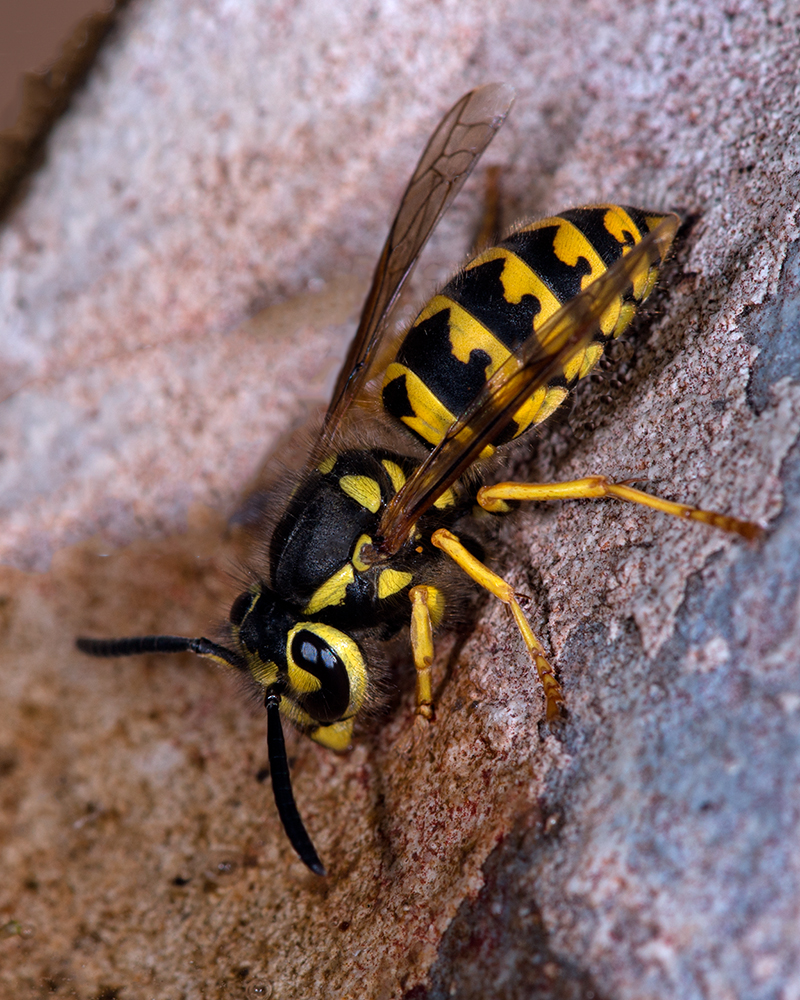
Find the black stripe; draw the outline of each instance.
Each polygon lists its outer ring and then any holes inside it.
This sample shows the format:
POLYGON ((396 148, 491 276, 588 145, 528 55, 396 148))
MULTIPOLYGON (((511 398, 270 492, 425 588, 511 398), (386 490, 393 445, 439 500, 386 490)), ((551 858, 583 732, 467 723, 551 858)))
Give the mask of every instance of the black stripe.
POLYGON ((625 241, 621 244, 603 223, 609 210, 606 207, 572 209, 561 213, 560 217, 569 221, 588 239, 608 268, 621 257, 623 246, 632 247, 637 241, 638 234, 628 231, 624 231, 625 241))
POLYGON ((415 373, 430 391, 454 415, 462 414, 487 381, 486 372, 491 363, 491 357, 486 351, 476 348, 470 350, 469 361, 465 363, 454 356, 449 335, 450 327, 450 308, 446 308, 412 327, 406 336, 397 355, 397 361, 415 373))
POLYGON ((535 295, 526 293, 516 305, 505 298, 501 276, 505 267, 505 259, 498 258, 486 262, 461 273, 450 282, 442 293, 453 299, 489 330, 512 353, 525 341, 532 331, 534 317, 541 312, 541 303, 535 295))
POLYGON ((500 246, 511 250, 519 256, 542 280, 551 290, 557 299, 563 304, 575 297, 581 290, 581 282, 583 277, 591 274, 592 268, 586 257, 579 256, 574 266, 567 265, 557 257, 554 247, 554 243, 559 227, 554 225, 517 233, 508 238, 500 246))
POLYGON ((382 398, 384 409, 392 416, 398 419, 416 416, 411 405, 406 384, 406 375, 404 374, 393 379, 383 387, 382 398))
POLYGON ((650 232, 646 219, 646 214, 641 210, 637 208, 629 206, 620 206, 631 218, 639 230, 639 240, 650 232))

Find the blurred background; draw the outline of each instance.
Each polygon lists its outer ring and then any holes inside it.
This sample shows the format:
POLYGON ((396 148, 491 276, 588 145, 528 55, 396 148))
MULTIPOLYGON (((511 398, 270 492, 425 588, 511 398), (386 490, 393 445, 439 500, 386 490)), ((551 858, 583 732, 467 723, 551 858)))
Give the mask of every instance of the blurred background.
POLYGON ((30 0, 24 4, 5 0, 0 6, 0 130, 8 129, 16 123, 22 104, 23 87, 22 78, 25 73, 43 74, 53 66, 78 25, 86 16, 99 11, 107 11, 113 5, 92 0, 30 0))

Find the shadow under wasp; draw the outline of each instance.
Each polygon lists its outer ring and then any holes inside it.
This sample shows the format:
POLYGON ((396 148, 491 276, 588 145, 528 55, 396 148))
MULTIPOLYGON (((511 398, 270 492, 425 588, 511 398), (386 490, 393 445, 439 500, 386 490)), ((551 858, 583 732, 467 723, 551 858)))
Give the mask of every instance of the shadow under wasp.
POLYGON ((490 84, 467 93, 448 111, 432 135, 408 184, 379 260, 354 339, 339 374, 322 429, 271 536, 267 552, 255 555, 248 588, 235 599, 218 641, 169 636, 76 640, 82 652, 101 657, 189 651, 243 674, 262 697, 267 713, 269 762, 276 806, 289 840, 302 861, 317 875, 326 873, 297 810, 291 786, 281 715, 322 745, 339 751, 349 746, 355 718, 378 697, 382 644, 407 627, 415 664, 417 713, 432 720, 431 667, 434 629, 447 623, 459 601, 452 574, 458 569, 507 605, 542 684, 547 720, 561 715, 564 698, 545 650, 530 627, 512 587, 479 559, 468 532, 475 515, 507 513, 518 501, 614 497, 753 538, 761 531, 755 524, 659 498, 599 475, 557 484, 485 483, 496 450, 547 418, 600 359, 605 345, 628 326, 637 308, 651 290, 680 223, 677 216, 610 204, 579 208, 517 228, 505 240, 475 257, 424 307, 386 362, 392 309, 429 236, 507 116, 515 95, 506 84, 490 84), (364 445, 364 423, 370 424, 370 444, 364 445))

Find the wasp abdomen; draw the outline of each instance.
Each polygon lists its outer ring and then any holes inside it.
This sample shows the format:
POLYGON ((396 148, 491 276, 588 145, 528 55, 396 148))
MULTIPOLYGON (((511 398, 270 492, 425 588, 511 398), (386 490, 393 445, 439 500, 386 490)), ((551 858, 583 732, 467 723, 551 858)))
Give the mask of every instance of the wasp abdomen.
MULTIPOLYGON (((430 447, 437 445, 457 416, 465 412, 487 381, 510 356, 550 318, 650 232, 665 216, 627 207, 606 205, 575 209, 521 228, 498 245, 477 256, 424 308, 404 338, 394 361, 388 366, 383 385, 384 409, 430 447)), ((561 403, 576 380, 587 374, 601 357, 605 341, 620 334, 632 319, 637 304, 647 296, 656 278, 655 269, 629 293, 618 296, 615 306, 605 312, 595 339, 573 357, 561 375, 543 385, 517 413, 495 446, 520 435, 530 424, 543 422, 561 403)))

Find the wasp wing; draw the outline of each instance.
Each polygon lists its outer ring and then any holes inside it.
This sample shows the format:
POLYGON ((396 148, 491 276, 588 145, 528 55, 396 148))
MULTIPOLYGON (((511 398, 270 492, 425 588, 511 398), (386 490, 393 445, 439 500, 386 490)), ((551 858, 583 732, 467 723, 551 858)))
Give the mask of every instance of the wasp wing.
POLYGON ((474 399, 467 411, 455 420, 442 439, 393 498, 384 512, 379 529, 381 541, 378 547, 383 554, 395 553, 407 539, 416 521, 480 456, 484 448, 496 441, 522 404, 538 389, 563 373, 565 367, 594 337, 606 312, 618 305, 619 299, 632 284, 646 280, 649 271, 663 261, 679 225, 678 217, 670 214, 657 227, 575 297, 562 307, 497 370, 474 399))
POLYGON ((376 349, 387 326, 386 319, 428 238, 469 175, 481 155, 503 123, 514 99, 514 89, 505 84, 488 84, 465 94, 446 114, 436 129, 420 159, 403 196, 376 268, 357 330, 339 374, 323 428, 320 446, 323 450, 338 428, 344 414, 363 386, 376 349))

